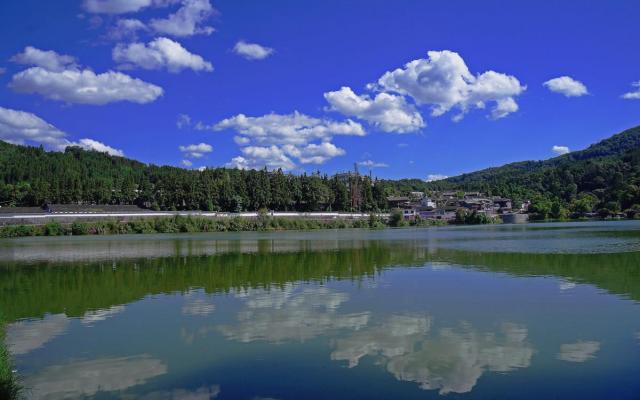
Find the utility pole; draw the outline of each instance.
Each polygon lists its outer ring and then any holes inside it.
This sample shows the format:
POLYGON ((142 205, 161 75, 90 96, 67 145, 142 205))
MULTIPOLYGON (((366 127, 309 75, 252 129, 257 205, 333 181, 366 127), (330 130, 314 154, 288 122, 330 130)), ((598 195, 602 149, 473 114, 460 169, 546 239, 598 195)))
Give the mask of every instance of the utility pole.
POLYGON ((361 198, 361 194, 359 188, 359 179, 360 181, 359 175, 358 164, 354 162, 354 176, 352 180, 351 188, 351 192, 352 208, 354 210, 360 211, 361 198))

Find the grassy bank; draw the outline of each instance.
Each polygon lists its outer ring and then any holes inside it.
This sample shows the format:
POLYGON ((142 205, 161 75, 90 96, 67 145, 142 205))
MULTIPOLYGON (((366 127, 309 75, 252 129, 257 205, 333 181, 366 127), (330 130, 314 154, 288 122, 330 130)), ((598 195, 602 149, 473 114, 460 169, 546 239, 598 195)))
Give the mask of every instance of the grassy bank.
POLYGON ((250 231, 314 230, 319 229, 374 228, 382 228, 390 226, 423 226, 446 225, 445 221, 426 220, 409 223, 405 221, 398 224, 393 221, 387 222, 373 215, 368 218, 351 220, 343 219, 324 220, 296 218, 281 218, 266 216, 260 216, 256 218, 211 218, 188 216, 184 216, 149 218, 143 218, 127 221, 119 221, 114 219, 64 224, 52 222, 42 225, 13 225, 0 227, 0 238, 7 238, 37 236, 95 235, 165 233, 229 232, 250 231))
POLYGON ((5 329, 6 325, 1 314, 0 317, 0 399, 4 399, 11 400, 18 399, 20 390, 16 375, 13 371, 12 363, 5 342, 5 329))

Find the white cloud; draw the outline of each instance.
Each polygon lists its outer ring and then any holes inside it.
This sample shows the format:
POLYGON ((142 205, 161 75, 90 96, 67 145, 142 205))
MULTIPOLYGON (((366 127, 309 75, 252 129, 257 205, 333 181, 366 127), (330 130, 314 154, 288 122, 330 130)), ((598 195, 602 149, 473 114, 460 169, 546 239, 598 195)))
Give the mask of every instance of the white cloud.
POLYGON ((81 139, 77 142, 70 143, 69 145, 79 146, 87 150, 91 150, 106 153, 113 156, 118 156, 123 157, 124 153, 122 150, 114 148, 103 143, 89 138, 81 139))
POLYGON ((283 150, 288 154, 299 159, 300 162, 304 164, 322 164, 332 158, 346 154, 346 152, 342 149, 329 142, 323 142, 319 144, 310 144, 306 146, 298 148, 298 147, 291 145, 287 145, 283 146, 283 150))
POLYGON ((558 359, 569 362, 581 363, 593 358, 600 348, 600 343, 597 341, 577 341, 579 342, 568 344, 562 344, 559 352, 557 356, 558 359))
POLYGON ((105 14, 120 14, 137 12, 147 7, 153 6, 154 7, 164 7, 178 3, 181 0, 83 0, 83 7, 87 12, 105 14))
POLYGON ((416 131, 425 126, 422 116, 415 110, 415 108, 407 103, 404 97, 393 95, 386 93, 379 93, 372 99, 367 95, 356 95, 350 87, 342 87, 340 90, 331 92, 324 93, 324 97, 331 106, 331 109, 339 112, 347 116, 357 117, 366 121, 386 132, 405 133, 416 131))
POLYGON ((633 83, 632 82, 632 86, 636 88, 634 91, 628 92, 621 96, 624 99, 632 100, 636 100, 640 99, 640 81, 638 81, 633 83))
POLYGON ((187 157, 192 158, 199 158, 203 157, 207 153, 214 151, 211 145, 204 143, 200 143, 198 144, 192 144, 184 146, 179 146, 179 150, 187 157))
POLYGON ((69 144, 66 138, 67 134, 48 123, 36 115, 32 113, 0 107, 0 139, 15 144, 29 144, 44 145, 58 150, 69 144))
POLYGON ((132 12, 136 12, 152 4, 152 0, 84 0, 83 7, 86 11, 92 13, 115 14, 119 14, 132 12))
POLYGON ((242 114, 223 120, 214 125, 213 129, 217 131, 232 129, 241 135, 248 138, 257 143, 271 145, 282 145, 286 144, 303 145, 315 140, 329 141, 333 135, 343 135, 364 136, 365 132, 361 125, 351 120, 340 122, 310 117, 297 111, 291 114, 282 115, 273 113, 258 117, 248 117, 242 114))
POLYGON ((241 149, 242 155, 233 159, 228 165, 233 167, 244 168, 260 168, 265 166, 272 168, 293 169, 295 164, 290 157, 296 158, 302 163, 308 163, 321 164, 334 157, 346 154, 344 150, 339 148, 330 142, 333 136, 341 135, 364 136, 365 132, 361 125, 351 120, 340 122, 315 118, 296 112, 286 115, 270 114, 259 117, 248 117, 242 114, 223 120, 208 128, 218 131, 232 129, 238 134, 233 138, 238 145, 249 146, 241 149))
POLYGON ((567 97, 578 97, 583 96, 588 94, 587 87, 583 83, 572 78, 568 76, 563 76, 551 79, 543 83, 543 85, 553 92, 562 94, 567 97))
POLYGON ((22 53, 14 55, 10 60, 16 63, 26 65, 31 65, 41 67, 49 71, 59 72, 69 68, 75 67, 75 63, 76 61, 74 57, 67 55, 61 55, 53 51, 44 51, 27 45, 22 53))
POLYGON ((176 73, 187 68, 197 71, 213 71, 212 64, 204 60, 201 56, 191 53, 187 50, 179 43, 167 38, 161 37, 153 40, 147 44, 141 43, 119 44, 113 49, 112 54, 113 60, 120 64, 120 68, 126 68, 139 67, 145 69, 161 69, 165 68, 170 72, 176 73))
POLYGON ((28 144, 43 145, 51 149, 59 151, 63 150, 69 146, 79 146, 84 148, 108 153, 112 155, 123 156, 122 150, 115 149, 100 142, 87 138, 81 139, 77 142, 72 142, 67 139, 67 134, 48 123, 36 115, 32 113, 4 108, 0 106, 0 139, 15 144, 28 144))
POLYGON ((130 39, 134 40, 137 39, 137 33, 140 31, 148 31, 149 29, 143 22, 137 19, 118 19, 114 25, 110 28, 107 34, 107 37, 113 40, 117 40, 130 39))
POLYGON ((551 149, 553 153, 557 155, 562 155, 566 154, 570 152, 570 150, 567 146, 563 146, 555 145, 551 149))
POLYGON ((249 60, 260 60, 265 58, 273 54, 274 50, 268 47, 262 46, 256 43, 249 43, 241 40, 236 43, 233 49, 235 53, 249 60))
POLYGON ((453 120, 460 120, 466 112, 473 108, 486 108, 488 103, 495 103, 490 115, 493 118, 501 118, 518 109, 514 97, 520 95, 526 88, 513 76, 492 71, 488 71, 477 75, 473 75, 460 55, 456 52, 446 51, 429 51, 427 59, 414 60, 408 63, 402 68, 387 72, 378 80, 377 84, 368 86, 383 91, 390 92, 411 96, 418 105, 431 105, 433 116, 440 116, 454 108, 460 110, 453 120))
POLYGON ((388 167, 389 165, 385 163, 375 162, 372 160, 366 160, 358 163, 360 165, 370 168, 381 168, 388 167))
POLYGON ((36 93, 50 99, 72 103, 99 105, 121 101, 128 101, 142 104, 154 101, 164 93, 162 88, 119 72, 110 71, 103 73, 97 74, 89 69, 69 69, 58 72, 54 71, 49 71, 41 67, 32 67, 13 76, 10 86, 14 91, 22 93, 36 93))
POLYGON ((275 169, 290 170, 295 168, 295 164, 285 153, 282 149, 274 145, 268 147, 252 146, 245 147, 241 149, 242 156, 234 157, 226 166, 231 168, 248 169, 259 169, 266 167, 269 169, 275 169))
POLYGON ((178 129, 182 129, 191 125, 191 119, 189 115, 185 114, 179 114, 177 118, 176 125, 178 129))
POLYGON ((170 15, 165 19, 152 19, 149 24, 156 32, 169 35, 181 37, 199 34, 209 35, 214 32, 214 28, 207 26, 201 26, 203 22, 207 20, 215 11, 208 0, 183 0, 180 8, 174 13, 170 15))
POLYGON ((447 175, 439 174, 429 174, 427 177, 426 182, 432 182, 447 179, 448 177, 447 175))
POLYGON ((188 168, 192 166, 193 164, 193 162, 187 159, 183 159, 181 162, 181 163, 183 166, 188 168))

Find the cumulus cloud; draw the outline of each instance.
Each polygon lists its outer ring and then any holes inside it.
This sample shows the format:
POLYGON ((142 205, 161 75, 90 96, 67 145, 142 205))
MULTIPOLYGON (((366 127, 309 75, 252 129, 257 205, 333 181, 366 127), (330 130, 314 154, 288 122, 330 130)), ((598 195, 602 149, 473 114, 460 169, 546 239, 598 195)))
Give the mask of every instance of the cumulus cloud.
POLYGON ((178 129, 183 129, 181 128, 189 127, 191 124, 191 119, 189 115, 185 114, 179 114, 176 121, 176 125, 178 129))
POLYGON ((413 106, 408 104, 404 97, 385 93, 379 93, 373 98, 367 95, 356 95, 350 87, 343 87, 339 90, 325 93, 324 97, 330 105, 332 110, 337 111, 347 116, 355 117, 364 120, 386 132, 401 133, 413 132, 425 126, 422 116, 417 112, 413 106))
POLYGON ((41 347, 46 343, 52 340, 66 331, 69 324, 69 318, 64 314, 47 315, 41 319, 21 321, 9 324, 6 331, 6 342, 9 352, 13 355, 19 355, 26 354, 41 347))
POLYGON ((136 12, 146 7, 150 6, 153 2, 152 0, 83 0, 83 7, 86 11, 91 13, 114 14, 118 14, 136 12))
POLYGON ((322 164, 332 158, 346 154, 346 152, 342 149, 329 142, 323 142, 319 144, 313 144, 313 143, 303 147, 297 147, 293 145, 286 145, 282 147, 287 154, 299 159, 300 162, 304 164, 322 164))
POLYGON ((358 164, 368 168, 384 168, 389 166, 388 164, 379 162, 376 162, 372 160, 367 160, 359 162, 358 163, 358 164))
POLYGON ((242 156, 234 157, 226 166, 230 168, 249 169, 259 169, 266 167, 269 169, 274 169, 291 170, 295 168, 295 164, 285 153, 282 149, 274 145, 266 147, 256 146, 249 146, 241 149, 242 156))
POLYGON ((69 143, 66 139, 67 134, 32 113, 0 107, 0 139, 15 144, 34 144, 38 145, 42 144, 54 149, 59 149, 65 146, 69 143))
POLYGON ((186 156, 184 157, 193 158, 200 158, 204 156, 204 155, 213 151, 213 147, 211 145, 204 143, 197 144, 192 144, 184 146, 183 145, 179 146, 179 150, 186 156))
POLYGON ((493 119, 501 118, 517 110, 516 96, 520 95, 526 89, 516 77, 493 71, 487 71, 477 75, 473 75, 460 55, 455 52, 447 50, 443 51, 428 51, 428 59, 419 59, 411 61, 401 68, 387 72, 370 88, 393 93, 410 96, 418 105, 431 105, 432 116, 441 116, 455 107, 459 112, 453 119, 458 121, 472 108, 484 109, 489 104, 494 103, 490 115, 493 119))
POLYGON ((570 149, 566 146, 564 146, 554 145, 551 150, 556 155, 562 155, 566 154, 570 152, 570 149))
POLYGON ((54 51, 44 51, 31 46, 27 46, 22 53, 16 54, 10 60, 16 63, 25 65, 38 66, 50 71, 60 72, 68 68, 75 67, 76 60, 74 57, 67 55, 61 55, 54 51))
POLYGON ((71 103, 101 105, 113 102, 126 101, 142 104, 154 101, 163 94, 163 88, 119 72, 110 71, 98 74, 88 69, 68 69, 61 71, 52 71, 39 67, 32 67, 13 76, 9 86, 15 91, 20 93, 37 94, 49 99, 71 103))
POLYGON ((76 142, 72 142, 67 145, 83 147, 86 150, 91 150, 109 154, 110 155, 123 157, 124 153, 122 150, 114 148, 103 143, 89 138, 84 138, 76 142))
POLYGON ((223 120, 214 125, 213 129, 217 131, 228 129, 234 130, 239 134, 250 139, 254 142, 264 144, 285 145, 283 144, 303 145, 315 140, 329 141, 333 135, 341 135, 364 136, 365 132, 361 125, 351 120, 340 122, 310 117, 297 111, 291 114, 282 115, 273 113, 258 117, 248 117, 242 114, 223 120))
POLYGON ((426 182, 432 182, 447 179, 448 177, 447 175, 439 174, 429 174, 427 177, 426 182))
POLYGON ((169 72, 176 73, 188 68, 197 71, 213 71, 213 67, 211 63, 204 60, 201 56, 191 53, 183 47, 180 43, 164 37, 160 37, 155 39, 147 44, 141 43, 119 44, 112 50, 112 56, 114 61, 120 64, 119 68, 130 68, 137 67, 145 69, 162 69, 166 68, 169 72))
POLYGON ((120 14, 137 12, 147 7, 164 7, 178 3, 182 0, 84 0, 82 5, 86 12, 104 14, 120 14))
POLYGON ((241 56, 246 59, 251 60, 260 60, 268 57, 274 53, 274 49, 260 45, 256 43, 250 43, 240 40, 234 46, 233 50, 237 55, 241 56))
POLYGON ((584 362, 595 357, 595 354, 600 350, 600 343, 597 341, 579 341, 575 343, 565 344, 561 345, 557 358, 564 361, 578 363, 584 362))
POLYGON ((311 163, 320 164, 334 157, 346 154, 344 150, 339 148, 330 142, 333 136, 341 135, 364 136, 365 132, 361 125, 351 120, 339 122, 311 117, 294 111, 295 113, 284 115, 274 113, 258 117, 248 117, 242 114, 223 120, 212 126, 211 130, 220 131, 230 129, 238 133, 234 139, 237 144, 248 147, 241 148, 242 155, 233 159, 227 166, 242 168, 260 168, 266 166, 270 168, 281 168, 289 170, 294 168, 295 164, 290 157, 296 158, 303 164, 311 163))
POLYGON ((27 377, 24 382, 25 386, 29 388, 30 396, 36 399, 47 399, 78 398, 90 397, 99 392, 105 392, 120 391, 136 385, 144 384, 148 380, 167 373, 167 366, 161 360, 155 359, 147 355, 113 358, 103 358, 92 360, 75 361, 70 363, 50 366, 35 374, 27 377))
POLYGON ((551 79, 543 83, 544 86, 553 92, 562 94, 567 97, 578 97, 583 96, 588 94, 587 87, 583 83, 572 78, 568 76, 563 76, 551 79))
POLYGON ((625 99, 632 100, 636 100, 640 99, 640 81, 639 81, 632 83, 632 86, 636 88, 636 89, 630 92, 628 92, 622 95, 622 98, 625 99))
POLYGON ((181 162, 181 164, 185 167, 189 168, 189 167, 193 166, 193 162, 187 159, 183 159, 181 162))
POLYGON ((159 33, 179 37, 192 36, 198 34, 209 35, 214 32, 214 28, 209 26, 203 26, 203 23, 214 13, 214 9, 211 5, 209 0, 183 0, 180 8, 174 13, 163 19, 154 19, 150 21, 149 26, 159 33))
POLYGON ((114 40, 120 40, 129 39, 133 40, 137 39, 138 32, 145 32, 149 30, 149 29, 141 20, 135 19, 122 18, 117 20, 115 24, 110 28, 107 34, 107 38, 114 40))
POLYGON ((122 156, 125 154, 120 150, 113 148, 95 140, 87 138, 81 139, 77 142, 72 142, 67 139, 67 134, 48 123, 36 115, 32 113, 0 107, 0 139, 15 144, 22 144, 43 145, 49 149, 61 151, 70 146, 79 146, 86 149, 99 151, 108 153, 112 155, 122 156))

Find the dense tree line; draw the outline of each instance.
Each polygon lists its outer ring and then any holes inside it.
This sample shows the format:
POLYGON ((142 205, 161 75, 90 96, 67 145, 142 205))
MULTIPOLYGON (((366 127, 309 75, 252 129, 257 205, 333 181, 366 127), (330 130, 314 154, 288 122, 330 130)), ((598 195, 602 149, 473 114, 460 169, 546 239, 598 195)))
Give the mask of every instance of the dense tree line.
POLYGON ((623 132, 591 146, 585 150, 574 152, 548 160, 520 162, 463 175, 436 182, 425 184, 424 190, 451 190, 480 191, 518 200, 532 200, 530 211, 540 218, 564 218, 571 214, 579 216, 594 212, 604 217, 612 213, 626 212, 630 218, 640 214, 640 126, 623 132))
POLYGON ((4 206, 40 206, 46 203, 73 204, 113 204, 126 205, 133 204, 159 210, 175 210, 238 211, 266 209, 282 211, 357 211, 375 211, 387 208, 385 188, 382 181, 365 176, 350 175, 343 179, 318 173, 297 175, 277 171, 212 168, 201 171, 165 166, 148 165, 132 160, 74 147, 67 148, 65 152, 48 152, 41 148, 21 146, 0 142, 0 203, 4 206), (357 207, 353 207, 352 196, 357 196, 359 200, 357 207), (353 195, 350 187, 353 183, 359 189, 353 195))

